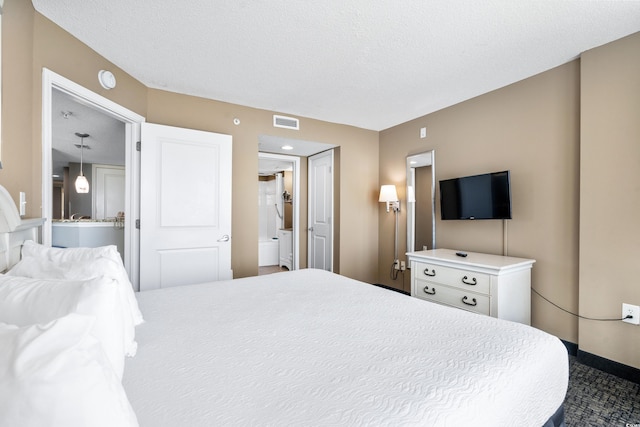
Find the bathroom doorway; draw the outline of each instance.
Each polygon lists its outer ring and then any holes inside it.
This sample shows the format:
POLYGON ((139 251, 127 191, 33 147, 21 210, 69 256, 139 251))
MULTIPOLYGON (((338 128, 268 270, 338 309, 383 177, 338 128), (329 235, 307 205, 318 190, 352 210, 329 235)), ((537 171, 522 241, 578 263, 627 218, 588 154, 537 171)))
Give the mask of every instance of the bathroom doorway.
POLYGON ((273 272, 294 270, 299 268, 299 242, 300 158, 296 156, 266 153, 259 152, 258 186, 258 206, 259 228, 258 250, 259 274, 268 274, 273 272))
MULTIPOLYGON (((319 153, 334 149, 339 146, 330 143, 279 137, 271 135, 259 135, 258 141, 259 151, 259 174, 272 175, 284 168, 274 162, 283 161, 285 167, 290 167, 293 161, 293 191, 289 191, 291 199, 289 203, 284 202, 284 211, 292 208, 292 269, 306 268, 307 264, 307 241, 309 231, 306 224, 306 212, 304 220, 300 219, 300 209, 308 209, 307 169, 309 157, 319 153)), ((260 233, 263 246, 271 245, 270 249, 265 249, 264 253, 273 252, 277 248, 279 257, 280 247, 276 234, 276 239, 272 239, 267 233, 260 233)), ((271 210, 271 214, 265 214, 260 221, 270 222, 272 216, 280 219, 275 209, 276 200, 267 202, 265 195, 266 210, 271 210)), ((280 259, 274 267, 265 266, 259 267, 259 272, 267 273, 281 270, 280 259)), ((276 194, 275 183, 276 179, 274 175, 273 190, 263 190, 272 192, 277 199, 281 199, 286 188, 276 194)), ((283 238, 288 243, 285 229, 283 238)), ((286 257, 287 247, 283 244, 283 248, 286 257)), ((286 214, 283 214, 286 226, 286 214)), ((290 197, 285 194, 285 198, 290 197)))

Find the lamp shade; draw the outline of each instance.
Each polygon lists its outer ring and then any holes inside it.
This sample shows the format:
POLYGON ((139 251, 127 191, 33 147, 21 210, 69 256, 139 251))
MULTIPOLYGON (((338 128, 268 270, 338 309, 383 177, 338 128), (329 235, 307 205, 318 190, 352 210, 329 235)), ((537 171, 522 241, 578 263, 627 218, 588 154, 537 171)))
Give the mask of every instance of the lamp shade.
POLYGON ((398 201, 398 198, 396 189, 395 185, 382 185, 380 190, 379 201, 380 202, 394 202, 398 201))
POLYGON ((75 184, 76 192, 79 193, 88 193, 89 191, 89 183, 86 177, 82 174, 76 178, 75 184))

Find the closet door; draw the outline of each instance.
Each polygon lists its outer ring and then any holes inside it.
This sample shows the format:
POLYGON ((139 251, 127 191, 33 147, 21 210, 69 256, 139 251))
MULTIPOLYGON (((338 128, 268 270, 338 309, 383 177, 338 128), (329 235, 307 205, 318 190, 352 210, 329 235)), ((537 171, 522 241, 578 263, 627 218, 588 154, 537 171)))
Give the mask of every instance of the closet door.
POLYGON ((232 279, 231 260, 231 167, 232 137, 227 135, 146 123, 142 123, 141 169, 140 246, 140 291, 227 279, 232 279))

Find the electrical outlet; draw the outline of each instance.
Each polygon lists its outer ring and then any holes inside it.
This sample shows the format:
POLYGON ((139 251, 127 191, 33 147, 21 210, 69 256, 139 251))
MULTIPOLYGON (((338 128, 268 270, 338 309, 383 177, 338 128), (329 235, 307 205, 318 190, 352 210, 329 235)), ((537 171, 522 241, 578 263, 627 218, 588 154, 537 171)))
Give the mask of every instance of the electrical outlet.
POLYGON ((400 262, 399 260, 395 260, 394 263, 394 269, 396 270, 400 270, 400 262))
POLYGON ((623 318, 629 315, 633 316, 631 317, 633 318, 623 319, 623 323, 624 322, 636 325, 640 325, 640 306, 623 303, 622 306, 622 316, 623 318))
POLYGON ((400 269, 401 271, 405 271, 406 269, 406 265, 404 260, 401 260, 400 263, 400 269))

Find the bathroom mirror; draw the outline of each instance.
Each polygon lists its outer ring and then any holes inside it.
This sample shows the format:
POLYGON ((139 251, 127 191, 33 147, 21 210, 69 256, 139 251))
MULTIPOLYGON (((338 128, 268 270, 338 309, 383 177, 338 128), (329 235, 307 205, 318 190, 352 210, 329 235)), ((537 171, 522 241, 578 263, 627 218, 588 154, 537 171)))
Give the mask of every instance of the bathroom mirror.
POLYGON ((407 251, 411 252, 426 249, 434 249, 436 245, 435 214, 435 150, 407 156, 406 162, 407 170, 407 251))

